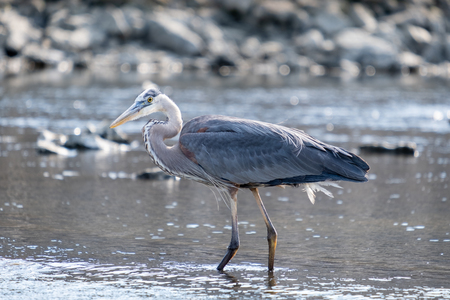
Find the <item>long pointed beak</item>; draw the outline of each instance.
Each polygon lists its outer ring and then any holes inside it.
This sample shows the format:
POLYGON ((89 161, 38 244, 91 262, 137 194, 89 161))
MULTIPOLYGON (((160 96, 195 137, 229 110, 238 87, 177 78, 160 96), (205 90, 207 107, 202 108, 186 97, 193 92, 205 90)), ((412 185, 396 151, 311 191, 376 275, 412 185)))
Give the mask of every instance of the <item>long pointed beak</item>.
POLYGON ((110 126, 110 128, 114 128, 123 124, 129 121, 134 120, 140 117, 139 113, 142 108, 139 104, 135 103, 131 106, 116 119, 110 126))

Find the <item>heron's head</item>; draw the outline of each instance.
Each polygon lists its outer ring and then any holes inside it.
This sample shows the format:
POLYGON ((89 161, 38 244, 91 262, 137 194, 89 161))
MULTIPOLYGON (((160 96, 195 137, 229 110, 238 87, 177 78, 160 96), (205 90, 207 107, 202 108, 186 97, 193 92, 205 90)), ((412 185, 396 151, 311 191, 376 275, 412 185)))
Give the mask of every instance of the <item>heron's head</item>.
POLYGON ((137 119, 155 112, 164 111, 164 107, 163 102, 167 97, 158 90, 153 88, 149 88, 142 92, 135 100, 134 104, 132 105, 115 120, 110 126, 110 128, 113 128, 123 124, 129 121, 135 120, 137 119))

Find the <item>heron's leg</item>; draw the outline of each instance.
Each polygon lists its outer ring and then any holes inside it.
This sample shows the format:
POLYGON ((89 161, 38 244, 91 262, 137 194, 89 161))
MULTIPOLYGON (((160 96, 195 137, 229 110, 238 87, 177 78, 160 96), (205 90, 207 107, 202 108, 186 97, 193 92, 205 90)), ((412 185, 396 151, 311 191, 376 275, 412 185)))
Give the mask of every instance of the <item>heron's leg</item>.
POLYGON ((238 250, 240 242, 239 241, 238 223, 237 212, 237 196, 238 188, 232 188, 228 190, 231 197, 230 205, 232 220, 232 232, 231 241, 228 247, 227 253, 226 254, 217 268, 220 271, 222 271, 226 264, 234 257, 238 250))
POLYGON ((274 266, 275 251, 277 243, 277 233, 275 228, 272 223, 268 214, 264 206, 260 196, 257 188, 252 188, 249 190, 251 190, 257 202, 266 224, 267 230, 267 238, 269 246, 269 250, 268 267, 269 271, 272 271, 274 266))

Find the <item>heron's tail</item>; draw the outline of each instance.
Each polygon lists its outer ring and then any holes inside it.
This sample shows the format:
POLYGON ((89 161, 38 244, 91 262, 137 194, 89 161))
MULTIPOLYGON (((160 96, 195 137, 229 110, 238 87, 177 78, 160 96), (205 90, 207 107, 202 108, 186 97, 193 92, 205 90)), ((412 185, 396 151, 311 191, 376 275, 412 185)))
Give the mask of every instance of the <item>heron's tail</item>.
POLYGON ((328 181, 324 181, 326 182, 322 182, 308 183, 304 184, 304 191, 307 193, 308 197, 312 204, 316 203, 315 202, 315 192, 320 191, 332 198, 334 198, 333 194, 322 186, 332 186, 338 188, 342 188, 337 183, 328 181))

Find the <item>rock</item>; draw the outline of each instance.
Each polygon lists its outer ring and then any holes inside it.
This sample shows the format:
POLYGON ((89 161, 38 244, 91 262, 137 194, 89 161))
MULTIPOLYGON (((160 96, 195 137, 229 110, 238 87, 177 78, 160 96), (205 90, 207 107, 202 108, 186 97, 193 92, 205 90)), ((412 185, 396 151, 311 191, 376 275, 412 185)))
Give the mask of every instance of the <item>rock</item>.
POLYGON ((388 22, 398 27, 403 27, 409 25, 422 26, 426 26, 427 22, 427 11, 425 8, 418 5, 411 5, 405 9, 399 11, 389 15, 382 17, 382 21, 388 22))
POLYGON ((115 37, 136 39, 137 38, 144 38, 147 32, 146 21, 143 12, 137 8, 129 6, 123 8, 113 7, 108 7, 105 9, 95 9, 92 13, 95 20, 95 23, 99 28, 110 36, 115 37))
POLYGON ((130 142, 128 136, 119 129, 117 128, 109 128, 110 122, 109 120, 103 120, 97 127, 93 124, 88 124, 87 127, 89 131, 89 133, 98 135, 102 138, 108 140, 118 143, 123 144, 130 144, 130 142))
POLYGON ((145 171, 141 173, 136 175, 137 180, 138 179, 149 180, 154 180, 159 181, 163 180, 176 179, 176 177, 165 173, 160 169, 158 168, 147 168, 149 169, 145 169, 145 171))
POLYGON ((393 44, 381 38, 371 35, 367 32, 361 29, 353 28, 348 28, 339 33, 335 38, 335 42, 340 54, 341 58, 360 63, 363 67, 368 65, 372 65, 376 68, 387 69, 391 67, 395 64, 398 50, 393 44))
POLYGON ((395 144, 385 142, 380 143, 374 143, 370 145, 366 145, 360 146, 360 151, 368 153, 384 153, 402 155, 412 155, 417 157, 419 155, 416 143, 412 142, 399 142, 395 144))
POLYGON ((378 23, 374 16, 372 11, 363 4, 359 3, 354 3, 350 8, 350 12, 349 14, 356 26, 361 27, 366 30, 370 32, 374 32, 377 28, 377 23, 378 23))
POLYGON ((6 41, 8 36, 7 29, 3 26, 0 23, 0 49, 5 49, 6 41))
POLYGON ((190 24, 190 28, 201 37, 205 45, 210 57, 221 57, 224 59, 233 63, 227 65, 235 65, 234 61, 238 59, 238 48, 234 41, 226 40, 223 32, 220 27, 215 24, 210 18, 195 17, 191 20, 190 24))
POLYGON ((446 21, 446 17, 444 13, 440 8, 432 6, 426 12, 428 26, 426 27, 433 33, 445 34, 446 30, 446 26, 445 21, 446 21))
POLYGON ((230 12, 232 12, 237 13, 242 15, 247 13, 249 10, 254 1, 252 0, 214 0, 215 3, 226 10, 230 12))
POLYGON ((42 30, 36 27, 31 23, 29 19, 24 16, 18 14, 17 10, 10 8, 4 10, 0 12, 0 23, 4 24, 9 34, 6 39, 6 45, 7 51, 10 51, 14 55, 21 51, 28 43, 33 42, 39 42, 41 39, 43 34, 42 30))
POLYGON ((445 52, 444 45, 441 41, 441 37, 436 34, 433 34, 430 43, 426 46, 425 47, 422 54, 425 61, 427 61, 431 63, 439 63, 445 60, 445 52))
POLYGON ((315 29, 310 29, 310 30, 303 34, 298 36, 294 39, 294 42, 298 52, 301 54, 306 54, 312 52, 310 51, 315 51, 322 50, 322 45, 324 41, 324 38, 322 34, 319 30, 315 29))
POLYGON ((350 26, 350 22, 345 16, 341 14, 328 12, 326 11, 321 11, 313 20, 313 24, 323 32, 327 35, 332 35, 350 26))
POLYGON ((44 48, 41 44, 35 43, 29 43, 23 48, 22 53, 23 56, 33 62, 42 63, 46 65, 51 65, 55 66, 65 59, 65 53, 62 51, 54 49, 48 49, 44 48))
POLYGON ((133 143, 130 144, 126 138, 126 135, 116 131, 115 129, 105 128, 105 120, 99 127, 90 124, 82 128, 75 128, 72 134, 60 134, 52 132, 48 130, 43 130, 39 136, 37 142, 37 148, 40 153, 54 153, 67 156, 75 156, 78 150, 90 150, 119 151, 127 151, 137 146, 133 143))
POLYGON ((69 51, 79 51, 96 48, 102 45, 106 39, 106 34, 94 26, 92 27, 84 27, 78 28, 72 31, 56 27, 48 27, 46 33, 50 40, 51 40, 52 46, 58 49, 69 51))
POLYGON ((259 55, 260 47, 261 49, 261 44, 258 38, 253 36, 252 36, 248 38, 247 38, 241 46, 240 49, 241 54, 245 57, 249 58, 256 57, 259 55))
POLYGON ((410 49, 415 50, 416 53, 421 53, 424 49, 427 46, 431 43, 432 39, 432 35, 424 28, 412 25, 407 25, 404 30, 405 36, 406 39, 409 44, 410 49))
POLYGON ((309 23, 309 16, 304 10, 300 9, 291 1, 282 0, 280 1, 265 1, 254 7, 252 13, 254 18, 256 18, 258 23, 261 24, 273 23, 277 26, 283 26, 289 29, 294 29, 292 30, 301 29, 307 27, 309 23))
POLYGON ((193 56, 201 54, 204 48, 203 42, 199 35, 198 35, 191 30, 183 23, 166 13, 160 12, 153 14, 148 18, 149 40, 152 43, 168 49, 179 54, 193 56))
POLYGON ((401 49, 405 47, 404 44, 404 35, 403 31, 392 24, 387 22, 379 22, 377 28, 377 30, 372 35, 383 39, 393 44, 397 49, 401 49))
POLYGON ((398 56, 398 61, 402 67, 403 66, 410 68, 416 69, 423 65, 423 61, 422 57, 418 55, 411 52, 406 51, 401 53, 398 56))
POLYGON ((344 73, 344 76, 351 77, 355 77, 359 76, 361 70, 361 66, 357 63, 345 59, 341 59, 340 63, 339 64, 341 69, 344 73))
POLYGON ((100 19, 107 23, 108 18, 100 18, 99 13, 71 15, 67 9, 62 10, 58 11, 50 18, 50 24, 46 29, 46 35, 50 40, 53 47, 59 49, 67 51, 76 51, 74 52, 97 48, 103 45, 107 39, 107 31, 98 24, 101 24, 100 19))
POLYGON ((48 130, 43 130, 38 137, 37 142, 37 150, 39 153, 46 154, 52 153, 61 155, 66 156, 73 157, 77 155, 76 150, 65 148, 62 144, 67 140, 65 135, 52 132, 48 130))
POLYGON ((450 34, 449 34, 445 36, 444 45, 444 49, 445 57, 447 61, 450 61, 450 34))

